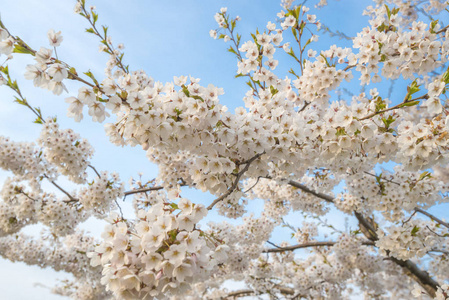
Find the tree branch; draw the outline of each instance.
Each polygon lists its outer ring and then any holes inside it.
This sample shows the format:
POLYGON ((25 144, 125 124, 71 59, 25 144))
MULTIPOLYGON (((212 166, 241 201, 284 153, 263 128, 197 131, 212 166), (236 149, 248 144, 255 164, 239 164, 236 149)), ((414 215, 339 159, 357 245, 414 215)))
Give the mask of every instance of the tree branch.
POLYGON ((127 196, 138 193, 143 193, 151 191, 155 191, 163 189, 163 187, 161 186, 156 186, 158 187, 143 188, 127 191, 124 192, 124 196, 126 197, 127 196))
POLYGON ((404 105, 404 104, 422 99, 428 99, 429 97, 426 93, 425 95, 409 100, 407 100, 396 105, 392 107, 386 108, 386 109, 374 112, 362 118, 358 119, 360 121, 368 119, 380 114, 393 110, 403 107, 408 107, 404 105))
POLYGON ((326 202, 333 203, 334 201, 334 197, 321 193, 319 193, 298 182, 290 180, 287 183, 292 186, 297 188, 305 192, 313 195, 326 201, 326 202))
MULTIPOLYGON (((234 299, 239 297, 243 297, 252 295, 255 293, 254 290, 248 289, 233 291, 225 296, 220 298, 221 300, 233 298, 234 299)), ((279 290, 281 294, 288 295, 294 295, 294 290, 290 288, 276 285, 275 288, 279 290)))
POLYGON ((422 208, 415 207, 414 209, 415 211, 425 215, 436 222, 448 228, 449 228, 449 223, 443 221, 429 213, 421 209, 422 208))
POLYGON ((70 200, 71 201, 63 201, 67 203, 68 202, 76 202, 79 200, 77 199, 72 196, 66 191, 52 180, 46 175, 44 173, 44 177, 48 179, 52 184, 62 192, 67 195, 70 200))
POLYGON ((249 168, 251 163, 257 159, 265 153, 266 152, 262 152, 262 153, 257 154, 253 157, 247 161, 245 166, 237 175, 234 181, 232 186, 222 195, 213 201, 206 209, 210 210, 219 202, 223 200, 231 194, 237 187, 241 177, 249 168))
POLYGON ((100 179, 101 177, 99 173, 94 166, 93 166, 89 164, 88 167, 90 167, 96 174, 100 179))
MULTIPOLYGON (((417 282, 428 292, 430 296, 434 297, 438 287, 440 286, 427 272, 422 270, 415 264, 409 260, 399 260, 393 257, 390 257, 393 262, 402 267, 406 274, 417 282)), ((376 233, 376 230, 370 222, 364 218, 362 214, 358 212, 354 211, 354 215, 358 220, 360 225, 367 230, 362 231, 367 238, 373 242, 377 241, 378 237, 376 233)), ((305 186, 299 183, 292 181, 290 181, 287 183, 304 191, 312 194, 324 200, 329 202, 333 202, 333 197, 321 193, 317 193, 305 186)))
MULTIPOLYGON (((292 251, 303 248, 314 247, 332 246, 336 244, 338 242, 332 241, 323 241, 309 242, 285 247, 281 247, 267 241, 269 243, 276 247, 277 248, 274 248, 262 251, 262 253, 276 253, 281 252, 292 251)), ((374 246, 374 242, 370 241, 365 241, 361 243, 364 245, 374 246)))

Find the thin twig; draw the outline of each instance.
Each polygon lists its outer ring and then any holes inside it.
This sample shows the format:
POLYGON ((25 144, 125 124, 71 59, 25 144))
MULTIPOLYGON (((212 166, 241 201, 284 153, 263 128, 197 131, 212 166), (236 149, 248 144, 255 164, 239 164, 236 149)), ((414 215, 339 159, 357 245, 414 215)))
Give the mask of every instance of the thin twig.
POLYGON ((115 202, 120 212, 120 214, 123 221, 124 219, 123 213, 121 207, 118 202, 117 199, 114 199, 115 202))
MULTIPOLYGON (((291 251, 304 248, 315 247, 332 246, 336 244, 338 242, 332 241, 322 241, 310 242, 284 247, 282 247, 278 246, 271 242, 267 241, 267 243, 268 243, 276 247, 277 248, 267 249, 269 250, 264 250, 263 253, 273 253, 291 251)), ((365 241, 361 243, 364 245, 374 246, 374 242, 372 241, 365 241)))
POLYGON ((253 184, 255 185, 253 185, 245 191, 243 192, 246 193, 255 187, 258 183, 261 177, 262 176, 258 176, 256 182, 253 184))
POLYGON ((436 222, 448 228, 449 228, 449 223, 443 221, 429 213, 421 209, 422 208, 415 207, 414 210, 420 213, 425 215, 436 222))
MULTIPOLYGON (((438 287, 441 285, 431 277, 427 272, 420 269, 416 264, 409 260, 400 260, 393 257, 389 258, 398 265, 404 268, 404 270, 411 278, 417 282, 428 292, 430 296, 434 297, 438 287)), ((377 241, 378 237, 376 233, 376 229, 364 218, 362 214, 355 211, 354 213, 359 222, 366 230, 361 231, 367 238, 373 242, 377 241)), ((297 187, 306 192, 308 192, 324 200, 329 202, 333 202, 333 197, 321 193, 317 193, 302 185, 296 182, 290 181, 289 180, 288 184, 297 187)), ((433 216, 425 212, 425 214, 436 221, 433 216)), ((421 212, 421 209, 418 208, 418 211, 421 212)), ((438 219, 441 222, 446 223, 438 219)))
POLYGON ((289 180, 287 183, 292 186, 297 188, 305 192, 313 195, 326 201, 326 202, 333 203, 334 201, 334 197, 321 193, 315 192, 317 191, 312 190, 304 185, 300 183, 295 181, 289 180))
POLYGON ((410 216, 408 219, 403 222, 402 221, 402 226, 411 220, 413 216, 417 213, 416 209, 410 216))
POLYGON ((101 177, 101 176, 94 166, 93 166, 89 164, 88 167, 90 167, 96 174, 100 179, 101 177))
MULTIPOLYGON (((399 185, 401 184, 397 182, 395 182, 393 181, 388 179, 382 178, 381 179, 394 184, 399 185)), ((364 173, 371 176, 376 177, 377 177, 377 175, 369 173, 369 172, 364 171, 363 173, 364 173)))
POLYGON ((241 177, 249 168, 252 162, 254 161, 264 154, 266 152, 262 152, 262 153, 257 154, 253 157, 247 161, 245 166, 237 175, 231 187, 222 195, 213 201, 206 209, 210 210, 219 202, 223 200, 231 194, 237 187, 241 177))
POLYGON ((448 28, 449 30, 449 25, 446 26, 440 30, 434 33, 439 34, 445 32, 448 28))
POLYGON ((155 191, 163 189, 163 187, 161 186, 156 186, 158 187, 143 188, 127 191, 124 192, 124 196, 126 197, 127 196, 138 193, 143 193, 151 191, 155 191))
POLYGON ((72 196, 65 190, 60 186, 52 180, 45 174, 44 173, 44 177, 48 179, 52 184, 62 192, 67 195, 70 200, 70 202, 76 202, 79 200, 77 199, 72 196))
POLYGON ((92 28, 95 32, 95 36, 96 35, 106 42, 107 43, 104 43, 110 52, 111 55, 114 55, 117 64, 116 65, 127 74, 130 72, 124 67, 124 66, 121 61, 115 53, 115 50, 112 44, 111 46, 107 40, 107 38, 106 33, 104 37, 103 37, 98 30, 94 23, 91 19, 90 16, 91 15, 85 8, 83 4, 82 9, 86 17, 85 17, 89 22, 91 24, 92 28))
POLYGON ((299 110, 298 109, 298 113, 299 113, 305 110, 305 108, 312 102, 308 102, 306 101, 303 107, 299 110))
POLYGON ((374 112, 362 118, 358 119, 360 121, 368 119, 380 114, 393 110, 403 107, 408 107, 404 105, 404 104, 408 103, 422 99, 428 99, 429 96, 426 93, 425 95, 409 100, 399 103, 399 104, 389 108, 382 110, 374 112))

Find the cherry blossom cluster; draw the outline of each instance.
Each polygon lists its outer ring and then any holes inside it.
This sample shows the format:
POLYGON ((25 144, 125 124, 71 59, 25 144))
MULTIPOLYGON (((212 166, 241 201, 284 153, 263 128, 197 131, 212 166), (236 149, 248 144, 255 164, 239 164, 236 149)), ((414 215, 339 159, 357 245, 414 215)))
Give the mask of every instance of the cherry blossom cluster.
POLYGON ((447 230, 441 230, 434 224, 417 220, 413 220, 401 226, 391 226, 386 228, 389 234, 385 234, 384 231, 379 231, 380 237, 376 244, 386 256, 391 256, 402 260, 406 260, 414 257, 419 258, 423 257, 429 251, 433 249, 443 249, 448 246, 443 235, 447 234, 447 230))
POLYGON ((103 269, 103 275, 102 282, 106 284, 108 290, 112 291, 115 295, 126 298, 152 299, 153 297, 162 298, 168 298, 172 295, 182 295, 191 285, 208 277, 211 272, 217 269, 218 265, 226 261, 229 247, 220 243, 216 238, 202 231, 197 227, 197 223, 208 214, 205 207, 199 204, 194 204, 185 198, 181 198, 178 203, 161 202, 151 206, 148 211, 141 210, 138 214, 138 220, 133 224, 129 224, 115 215, 110 215, 111 224, 107 225, 103 234, 104 241, 89 254, 93 266, 101 265, 103 269))
POLYGON ((407 172, 399 165, 394 168, 394 173, 384 171, 378 175, 369 172, 363 173, 357 173, 346 177, 347 185, 347 193, 340 194, 337 198, 341 200, 336 202, 337 207, 343 211, 349 213, 354 210, 358 211, 367 210, 371 212, 377 211, 381 212, 386 219, 392 221, 398 221, 405 217, 405 212, 412 212, 415 207, 426 206, 434 206, 438 201, 443 201, 441 193, 446 194, 449 190, 449 185, 440 180, 438 177, 433 178, 429 172, 407 172))
POLYGON ((38 223, 45 225, 55 234, 62 236, 72 233, 78 224, 86 219, 88 216, 85 211, 78 211, 76 207, 58 199, 55 194, 51 193, 32 191, 27 190, 25 185, 17 183, 15 178, 8 178, 3 186, 0 194, 4 202, 0 203, 2 208, 0 220, 2 235, 12 234, 18 231, 25 226, 38 223))
POLYGON ((414 78, 416 74, 423 75, 428 73, 447 61, 449 48, 449 44, 446 39, 443 43, 439 41, 436 33, 440 28, 439 23, 432 23, 431 27, 421 21, 414 21, 409 31, 403 27, 399 27, 402 18, 399 13, 400 9, 387 10, 387 6, 380 6, 372 12, 374 16, 370 21, 371 27, 367 27, 361 32, 357 36, 354 40, 354 47, 360 50, 357 54, 358 64, 357 68, 362 74, 360 78, 362 84, 367 84, 371 81, 375 82, 380 81, 381 77, 377 73, 381 70, 382 76, 386 78, 395 79, 401 76, 405 79, 414 78))
MULTIPOLYGON (((33 53, 36 63, 33 65, 27 65, 26 69, 25 78, 33 81, 33 84, 37 87, 48 89, 56 95, 61 95, 63 91, 68 91, 62 80, 69 78, 69 72, 67 69, 67 65, 53 57, 53 50, 43 47, 33 53)), ((52 30, 50 30, 48 35, 51 46, 55 47, 59 46, 62 41, 61 32, 56 33, 52 30)))
POLYGON ((53 292, 76 299, 88 300, 91 299, 108 299, 111 295, 106 292, 100 282, 101 278, 101 271, 97 268, 91 266, 90 261, 85 253, 92 250, 93 246, 96 242, 93 238, 80 231, 79 231, 60 239, 52 240, 54 238, 42 236, 40 240, 21 233, 18 234, 0 238, 0 252, 2 257, 14 261, 19 261, 29 265, 36 265, 43 268, 50 267, 58 271, 63 271, 70 273, 74 276, 74 280, 62 281, 59 287, 54 288, 53 292))
MULTIPOLYGON (((212 84, 204 86, 193 76, 175 76, 172 82, 157 82, 143 71, 133 71, 123 64, 123 45, 114 46, 105 26, 101 32, 96 25, 98 17, 95 7, 87 8, 84 0, 78 0, 74 11, 89 21, 88 32, 100 38, 100 50, 109 54, 104 78, 99 80, 90 72, 83 73, 90 79, 82 79, 73 67, 53 56, 53 51, 45 48, 35 51, 21 40, 14 37, 0 24, 0 52, 11 60, 13 51, 31 54, 37 63, 27 66, 26 78, 58 95, 65 89, 64 80, 77 80, 83 84, 76 94, 67 98, 69 117, 81 122, 85 109, 94 121, 102 123, 111 142, 118 146, 140 146, 150 161, 158 164, 159 174, 153 181, 131 180, 132 191, 125 192, 118 174, 97 171, 89 164, 94 151, 89 143, 71 130, 61 130, 54 120, 45 120, 38 143, 16 143, 0 136, 0 168, 12 172, 14 176, 6 181, 0 194, 0 256, 73 273, 76 280, 59 286, 54 292, 77 299, 100 299, 110 297, 121 299, 216 299, 237 296, 224 288, 229 279, 241 281, 249 288, 240 295, 268 295, 273 298, 290 297, 348 299, 354 286, 368 298, 394 297, 408 299, 414 282, 419 284, 412 294, 443 298, 447 292, 447 222, 425 213, 432 221, 416 217, 420 212, 445 201, 449 188, 445 175, 428 169, 449 163, 449 121, 447 100, 449 43, 449 29, 437 21, 425 22, 418 17, 420 13, 438 14, 448 7, 448 1, 378 1, 364 12, 370 16, 369 26, 361 30, 352 41, 354 50, 333 45, 319 53, 312 48, 322 23, 304 5, 294 6, 294 1, 285 0, 277 24, 270 22, 243 44, 235 30, 240 17, 232 19, 224 7, 214 17, 220 29, 209 32, 211 36, 232 44, 228 50, 237 57, 237 77, 244 78, 250 88, 243 98, 244 105, 231 112, 219 101, 224 90, 212 84), (335 240, 319 241, 321 222, 305 222, 299 229, 287 224, 282 219, 290 213, 312 215, 316 221, 332 208, 358 219, 358 230, 340 230, 330 227, 339 236, 335 240), (409 80, 400 100, 371 87, 346 99, 333 100, 334 91, 345 89, 345 80, 351 82, 358 71, 357 81, 363 86, 400 78, 409 80), (102 218, 111 213, 100 243, 75 229, 91 215, 102 218), (36 223, 45 224, 55 241, 35 242, 19 232, 25 226, 36 223), (207 207, 181 197, 183 185, 209 193, 216 199, 207 207), (135 219, 129 219, 114 212, 116 199, 134 194, 135 219), (269 242, 280 225, 293 229, 292 240, 299 245, 269 242), (289 55, 297 64, 289 72, 295 77, 281 79, 278 67, 280 55, 289 55), (235 221, 209 224, 204 230, 200 223, 211 209, 235 221), (60 174, 83 186, 70 194, 55 182, 60 174), (255 198, 264 200, 263 211, 258 217, 247 213, 247 203, 255 198), (64 194, 62 198, 44 191, 40 183, 46 179, 64 194), (374 172, 380 163, 395 162, 394 172, 374 172), (89 182, 86 171, 90 165, 98 177, 89 182), (302 258, 292 251, 307 248, 310 255, 302 258), (51 242, 58 248, 47 258, 42 253, 53 250, 51 242)), ((48 33, 50 45, 57 48, 62 40, 62 34, 51 29, 48 33)), ((10 79, 0 81, 16 91, 10 79)))
POLYGON ((209 223, 208 225, 210 234, 220 240, 223 240, 227 246, 235 250, 228 253, 227 261, 225 266, 228 270, 228 272, 240 272, 246 269, 250 263, 251 260, 257 258, 261 253, 263 249, 263 244, 269 237, 276 224, 266 216, 262 215, 260 218, 256 218, 252 215, 242 217, 243 221, 242 224, 234 227, 226 222, 220 223, 209 223))
POLYGON ((34 143, 16 142, 10 140, 10 138, 0 136, 0 168, 7 171, 11 171, 16 177, 18 181, 23 180, 27 180, 33 189, 38 190, 40 186, 38 178, 43 174, 48 174, 48 176, 52 176, 54 174, 54 170, 42 163, 43 158, 39 150, 34 143))
POLYGON ((61 130, 55 120, 47 119, 42 128, 39 138, 37 142, 43 149, 43 155, 46 160, 57 167, 59 173, 67 177, 72 181, 76 183, 86 183, 87 174, 86 170, 90 162, 89 160, 92 156, 94 151, 92 147, 86 139, 81 139, 79 134, 75 133, 72 129, 61 130))
POLYGON ((79 190, 78 195, 79 201, 85 209, 89 210, 93 210, 100 215, 103 215, 109 212, 114 206, 113 202, 119 198, 123 197, 124 185, 120 180, 118 173, 113 173, 109 175, 107 171, 101 173, 100 177, 96 179, 86 187, 79 190))
POLYGON ((331 49, 322 52, 313 63, 309 59, 304 65, 304 69, 301 77, 293 81, 294 87, 298 89, 299 97, 303 100, 309 102, 317 101, 322 104, 327 104, 330 97, 329 92, 339 86, 343 80, 351 81, 352 77, 351 70, 339 69, 336 68, 336 63, 346 63, 348 67, 355 65, 357 61, 355 56, 349 48, 339 48, 334 45, 331 49))

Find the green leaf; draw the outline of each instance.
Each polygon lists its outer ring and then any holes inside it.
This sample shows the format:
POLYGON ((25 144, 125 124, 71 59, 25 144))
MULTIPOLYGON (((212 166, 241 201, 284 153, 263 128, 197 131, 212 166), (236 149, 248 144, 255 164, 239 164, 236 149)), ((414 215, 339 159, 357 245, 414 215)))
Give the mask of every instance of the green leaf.
POLYGON ((1 65, 0 67, 0 71, 4 73, 5 75, 9 76, 9 69, 7 64, 6 66, 2 67, 1 65))
POLYGON ((257 40, 256 35, 255 36, 252 32, 251 35, 255 43, 257 44, 257 40))
POLYGON ((85 76, 86 75, 93 80, 96 85, 98 86, 99 84, 98 82, 90 70, 88 72, 84 72, 85 76))
POLYGON ((431 173, 430 173, 426 171, 424 171, 420 176, 418 180, 419 181, 420 181, 426 178, 431 178, 431 173))
POLYGON ((443 81, 446 83, 444 84, 449 84, 449 66, 448 68, 444 74, 443 75, 443 81))
POLYGON ((41 118, 39 117, 37 117, 35 121, 33 123, 39 124, 43 124, 43 122, 41 118))
POLYGON ((396 119, 394 118, 390 115, 390 116, 387 117, 389 118, 382 118, 382 120, 387 130, 389 127, 396 119))
POLYGON ((191 98, 202 101, 203 102, 205 102, 205 100, 201 97, 197 95, 193 95, 192 97, 191 95, 191 98))
POLYGON ((89 33, 95 33, 93 28, 86 28, 85 31, 89 33))
POLYGON ((430 31, 431 33, 435 33, 434 29, 436 25, 437 25, 439 21, 437 20, 435 20, 431 22, 430 27, 430 31))
POLYGON ((412 83, 410 87, 410 91, 412 95, 413 94, 419 91, 420 91, 419 85, 417 84, 416 79, 412 82, 412 83))
POLYGON ((94 26, 97 21, 98 19, 98 14, 93 11, 92 10, 93 22, 94 26))
POLYGON ((418 105, 421 102, 417 100, 418 101, 412 101, 403 103, 398 107, 405 107, 418 105))
POLYGON ((388 6, 385 4, 385 7, 387 11, 388 18, 389 20, 391 16, 391 12, 388 6))
POLYGON ((13 50, 14 53, 31 54, 34 55, 34 52, 18 44, 16 44, 13 50))
POLYGON ((382 174, 381 172, 380 174, 375 176, 376 180, 377 183, 380 184, 381 184, 382 174))
POLYGON ((237 55, 237 53, 231 45, 229 49, 228 50, 228 51, 237 55))
POLYGON ((297 20, 299 17, 301 9, 301 5, 299 5, 299 7, 298 5, 294 11, 294 15, 296 18, 297 20))
POLYGON ((347 135, 346 130, 345 132, 345 128, 341 127, 337 129, 336 136, 339 137, 337 136, 347 135))
POLYGON ((414 226, 411 232, 412 237, 413 236, 417 236, 416 235, 420 228, 418 226, 414 226))
POLYGON ((292 68, 288 71, 288 72, 293 75, 297 77, 298 78, 299 78, 299 74, 298 76, 292 68))
POLYGON ((185 85, 183 85, 182 90, 187 97, 190 97, 190 93, 188 89, 185 85))
POLYGON ((17 97, 13 97, 16 99, 13 101, 21 105, 26 105, 27 103, 27 102, 17 97))
POLYGON ((69 72, 75 75, 77 75, 76 69, 73 67, 72 66, 69 70, 69 72))

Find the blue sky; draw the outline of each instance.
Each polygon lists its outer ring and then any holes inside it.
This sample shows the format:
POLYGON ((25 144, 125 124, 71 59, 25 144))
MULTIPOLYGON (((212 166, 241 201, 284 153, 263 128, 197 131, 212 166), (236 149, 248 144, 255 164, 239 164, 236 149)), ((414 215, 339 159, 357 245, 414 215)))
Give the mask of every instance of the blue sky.
MULTIPOLYGON (((229 45, 209 37, 209 30, 218 28, 212 16, 225 5, 232 16, 238 15, 242 18, 237 29, 243 36, 242 41, 249 40, 249 32, 255 32, 255 28, 264 29, 268 21, 274 21, 281 8, 277 0, 213 1, 208 0, 156 1, 124 1, 88 0, 87 4, 96 6, 100 16, 98 23, 108 25, 114 42, 125 44, 125 62, 130 65, 131 70, 143 69, 157 81, 171 81, 173 76, 190 75, 202 79, 201 83, 206 86, 210 83, 223 88, 226 94, 221 97, 222 103, 233 109, 244 104, 240 101, 248 88, 242 79, 234 79, 236 68, 236 59, 225 50, 229 45)), ((86 21, 73 13, 74 0, 16 0, 3 2, 0 8, 2 20, 14 35, 18 35, 36 50, 41 46, 48 47, 47 32, 51 28, 62 31, 65 40, 58 49, 59 58, 76 67, 79 74, 90 69, 98 78, 102 78, 103 70, 107 57, 98 51, 98 39, 84 32, 86 21)), ((72 128, 90 141, 96 150, 93 163, 100 170, 118 171, 125 182, 140 172, 144 172, 144 178, 150 179, 156 176, 157 168, 148 162, 141 148, 118 148, 110 145, 101 125, 91 122, 85 113, 85 119, 79 124, 65 117, 67 106, 63 98, 76 94, 80 85, 73 83, 68 84, 69 93, 57 97, 45 90, 34 88, 31 82, 23 78, 25 66, 34 62, 30 56, 18 56, 10 64, 11 73, 18 81, 24 95, 32 105, 41 107, 44 116, 57 116, 62 128, 72 128)), ((37 281, 49 286, 57 278, 67 278, 63 274, 0 260, 0 287, 3 299, 62 299, 57 296, 50 295, 46 289, 32 286, 37 281)), ((33 115, 23 107, 13 103, 13 95, 6 87, 0 87, 0 135, 9 136, 18 141, 33 141, 39 136, 39 125, 32 124, 33 115)), ((318 12, 317 18, 333 29, 337 29, 351 36, 367 25, 367 18, 361 16, 363 9, 370 1, 352 0, 338 1, 330 0, 330 5, 318 12)), ((334 44, 350 47, 350 43, 336 39, 329 40, 327 35, 319 33, 320 39, 314 50, 325 49, 334 44)), ((284 78, 288 69, 296 63, 279 49, 279 73, 284 78)), ((212 200, 212 196, 194 192, 185 192, 195 200, 201 199, 205 203, 212 200)), ((0 172, 0 183, 8 176, 5 172, 0 172)), ((312 14, 315 1, 309 1, 312 14)), ((258 206, 256 201, 251 207, 256 210, 258 206)), ((343 225, 343 218, 338 217, 339 223, 343 225)), ((359 91, 360 87, 354 86, 355 92, 359 91)))

